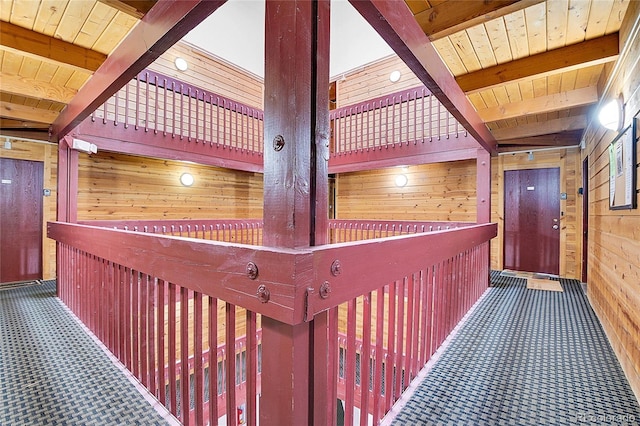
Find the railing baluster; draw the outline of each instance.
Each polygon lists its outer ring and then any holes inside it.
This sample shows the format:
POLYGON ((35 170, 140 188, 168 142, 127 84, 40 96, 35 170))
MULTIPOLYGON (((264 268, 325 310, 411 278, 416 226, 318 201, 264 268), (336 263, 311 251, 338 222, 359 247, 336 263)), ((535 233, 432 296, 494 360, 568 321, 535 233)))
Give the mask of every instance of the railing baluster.
POLYGON ((170 412, 175 416, 179 418, 179 414, 177 404, 177 384, 178 366, 176 362, 177 355, 176 353, 177 347, 176 326, 177 322, 176 311, 176 294, 177 290, 175 284, 168 282, 168 358, 169 362, 168 367, 168 376, 170 412))
POLYGON ((190 340, 189 331, 189 290, 185 287, 180 287, 180 356, 180 396, 179 400, 180 404, 179 417, 183 425, 190 425, 190 379, 189 356, 189 344, 190 340))
POLYGON ((209 425, 217 425, 219 416, 218 411, 218 370, 217 347, 218 336, 217 331, 218 327, 218 323, 217 319, 218 311, 217 307, 218 303, 216 298, 208 296, 208 352, 209 374, 208 378, 209 390, 208 409, 209 407, 209 425))
POLYGON ((236 363, 235 334, 236 318, 235 305, 226 302, 225 307, 225 315, 226 351, 225 366, 226 388, 226 398, 227 426, 234 426, 236 421, 234 414, 236 411, 236 363))

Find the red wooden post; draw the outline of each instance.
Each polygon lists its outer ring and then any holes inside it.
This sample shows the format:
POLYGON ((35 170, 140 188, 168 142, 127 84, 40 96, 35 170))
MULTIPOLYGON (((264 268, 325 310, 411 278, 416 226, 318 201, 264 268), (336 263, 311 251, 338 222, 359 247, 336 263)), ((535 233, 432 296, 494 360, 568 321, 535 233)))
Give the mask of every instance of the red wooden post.
POLYGON ((477 184, 477 222, 478 224, 491 222, 491 160, 490 153, 480 147, 477 156, 477 176, 476 180, 477 184))
MULTIPOLYGON (((326 241, 328 193, 327 165, 329 133, 328 97, 329 81, 329 0, 266 0, 265 58, 264 187, 264 244, 268 246, 295 248, 322 244, 326 241)), ((326 369, 328 351, 326 339, 313 339, 320 334, 313 323, 290 325, 262 316, 263 336, 262 387, 270 391, 262 393, 260 408, 260 424, 326 424, 334 420, 326 418, 328 388, 325 377, 308 377, 315 370, 313 364, 324 361, 321 368, 326 369)), ((314 283, 309 282, 307 286, 296 290, 304 292, 314 283)), ((318 323, 327 323, 325 316, 318 323)))

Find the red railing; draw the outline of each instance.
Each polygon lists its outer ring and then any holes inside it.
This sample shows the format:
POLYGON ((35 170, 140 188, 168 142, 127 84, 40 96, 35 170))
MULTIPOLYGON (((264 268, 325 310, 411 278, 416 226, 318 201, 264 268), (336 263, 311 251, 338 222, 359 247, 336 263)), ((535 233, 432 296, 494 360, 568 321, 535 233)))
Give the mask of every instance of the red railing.
MULTIPOLYGON (((313 367, 331 373, 327 385, 344 404, 346 425, 359 418, 362 426, 370 419, 377 424, 484 290, 488 282, 488 240, 496 235, 495 225, 454 224, 460 227, 423 233, 427 226, 448 226, 441 222, 332 221, 332 232, 340 231, 340 243, 297 250, 290 250, 239 244, 246 236, 245 232, 212 234, 234 242, 198 241, 193 238, 211 239, 211 233, 196 231, 194 225, 240 224, 233 221, 173 221, 163 225, 154 221, 86 222, 96 226, 50 223, 48 235, 58 241, 59 296, 129 370, 184 424, 217 424, 218 418, 227 414, 227 425, 236 424, 239 405, 248 424, 257 423, 257 396, 264 384, 260 375, 262 315, 294 325, 328 310, 329 356, 325 364, 313 367), (272 289, 270 298, 256 297, 256 288, 272 289), (287 288, 311 288, 311 292, 290 293, 287 288), (218 403, 208 404, 214 388, 218 403), (189 410, 183 410, 181 401, 190 400, 189 410), (312 276, 306 265, 315 265, 312 276), (124 226, 138 232, 125 231, 124 226)), ((245 221, 260 227, 262 221, 245 221)), ((335 412, 335 406, 322 408, 335 412)))
POLYGON ((395 145, 419 144, 468 135, 460 124, 430 92, 426 87, 417 87, 341 108, 331 111, 330 116, 332 121, 334 141, 332 155, 336 156, 358 151, 378 149, 395 145))
POLYGON ((201 145, 205 153, 207 147, 226 148, 260 154, 263 150, 263 111, 258 109, 160 74, 145 70, 106 102, 91 115, 90 120, 134 130, 171 137, 177 140, 188 140, 201 145))
POLYGON ((376 238, 384 238, 393 236, 413 234, 452 229, 471 225, 475 224, 470 222, 440 222, 406 221, 368 220, 344 220, 334 219, 329 221, 330 238, 330 242, 334 243, 365 240, 376 238))

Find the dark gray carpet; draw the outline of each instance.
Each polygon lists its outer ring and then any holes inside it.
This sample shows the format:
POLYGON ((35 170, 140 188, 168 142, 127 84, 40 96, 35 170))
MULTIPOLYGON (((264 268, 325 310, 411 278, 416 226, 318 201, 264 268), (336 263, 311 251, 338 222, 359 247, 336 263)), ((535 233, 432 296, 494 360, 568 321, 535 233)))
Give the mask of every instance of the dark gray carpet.
POLYGON ((492 272, 492 287, 394 421, 395 425, 638 425, 640 421, 640 408, 602 329, 578 281, 560 279, 564 292, 527 290, 525 279, 506 277, 492 272))
POLYGON ((40 285, 28 286, 0 291, 0 425, 163 425, 168 424, 143 397, 96 343, 91 339, 55 296, 55 281, 47 281, 40 285))

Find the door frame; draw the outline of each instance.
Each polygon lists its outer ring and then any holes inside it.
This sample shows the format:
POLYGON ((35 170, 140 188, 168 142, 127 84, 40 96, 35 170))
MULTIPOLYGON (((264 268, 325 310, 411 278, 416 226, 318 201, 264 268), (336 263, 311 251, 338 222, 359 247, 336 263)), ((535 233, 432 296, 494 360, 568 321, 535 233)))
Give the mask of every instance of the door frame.
MULTIPOLYGON (((542 152, 534 152, 534 161, 528 161, 528 152, 509 153, 498 156, 494 174, 493 194, 498 198, 494 212, 494 221, 498 223, 498 238, 492 246, 492 260, 494 267, 500 270, 504 268, 503 248, 504 244, 504 172, 510 170, 549 168, 560 168, 560 193, 567 193, 568 200, 561 200, 560 205, 561 210, 560 223, 560 276, 567 276, 567 232, 566 227, 567 219, 566 214, 568 201, 575 202, 574 200, 577 195, 577 184, 574 190, 568 191, 567 178, 567 157, 575 155, 577 159, 575 167, 579 168, 579 153, 573 152, 569 153, 570 148, 563 147, 556 150, 549 150, 542 152)), ((581 271, 575 270, 576 277, 581 271)), ((577 217, 570 219, 578 221, 577 217)), ((575 226, 579 226, 576 221, 575 226)))

